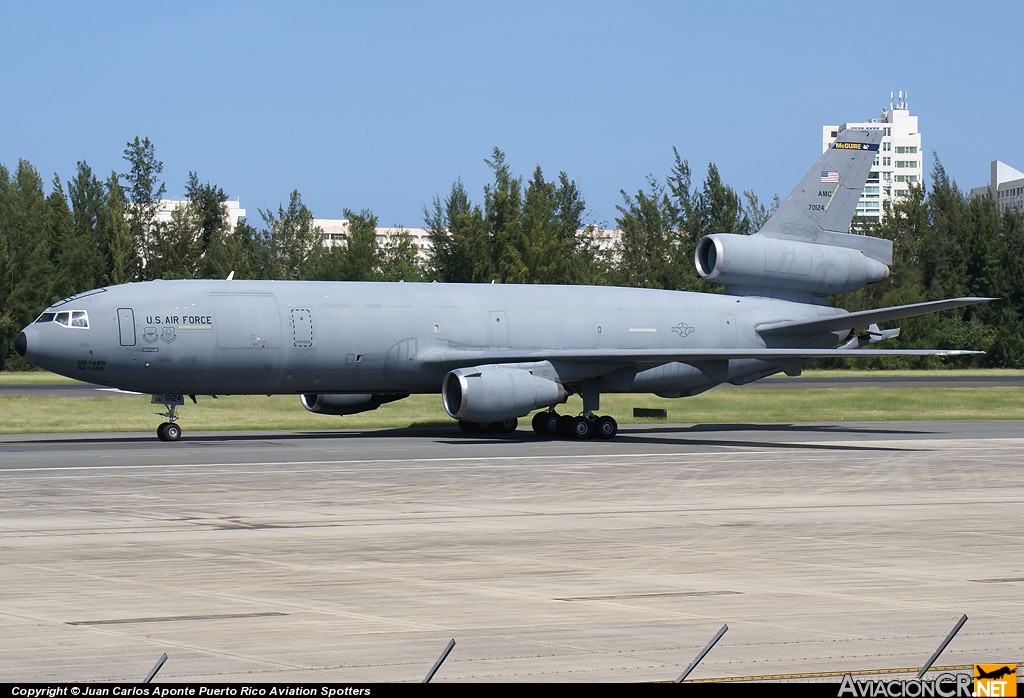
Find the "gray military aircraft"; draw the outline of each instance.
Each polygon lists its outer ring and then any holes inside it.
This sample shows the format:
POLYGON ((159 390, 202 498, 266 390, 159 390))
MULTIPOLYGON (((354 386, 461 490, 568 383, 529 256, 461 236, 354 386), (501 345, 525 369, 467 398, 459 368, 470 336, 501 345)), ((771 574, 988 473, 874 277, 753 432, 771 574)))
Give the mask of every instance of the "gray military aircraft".
POLYGON ((694 260, 700 277, 725 285, 725 295, 613 287, 219 280, 161 280, 95 289, 54 303, 16 337, 15 348, 29 362, 60 374, 129 391, 149 393, 167 408, 156 434, 166 442, 181 438, 175 410, 185 395, 297 394, 304 409, 333 416, 364 412, 415 393, 440 393, 445 411, 466 431, 515 430, 518 418, 540 408, 531 425, 538 433, 613 438, 618 426, 611 416, 597 416, 601 392, 652 392, 665 397, 692 396, 724 382, 743 384, 780 372, 797 376, 807 361, 839 357, 947 355, 972 352, 937 350, 876 350, 863 347, 897 336, 899 329, 879 330, 878 323, 979 302, 982 298, 961 298, 850 313, 830 306, 828 296, 887 279, 892 258, 891 242, 847 232, 881 139, 882 130, 846 130, 835 141, 756 235, 712 234, 700 240, 694 260), (559 415, 555 409, 572 393, 583 397, 582 415, 559 415))

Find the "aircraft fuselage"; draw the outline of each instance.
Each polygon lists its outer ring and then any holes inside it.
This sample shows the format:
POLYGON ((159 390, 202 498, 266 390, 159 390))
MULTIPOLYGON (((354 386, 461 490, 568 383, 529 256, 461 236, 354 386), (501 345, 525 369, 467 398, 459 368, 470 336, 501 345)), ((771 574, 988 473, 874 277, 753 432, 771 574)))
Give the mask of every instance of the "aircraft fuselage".
MULTIPOLYGON (((140 393, 229 394, 273 394, 374 392, 439 393, 445 373, 458 364, 422 360, 450 350, 515 351, 566 349, 616 350, 702 348, 765 348, 755 329, 759 325, 827 317, 845 312, 834 308, 767 298, 609 287, 403 283, 240 281, 183 280, 136 283, 89 291, 51 306, 41 317, 56 316, 25 328, 24 356, 37 366, 78 379, 140 393), (84 311, 88 328, 60 321, 84 311)), ((601 392, 656 392, 675 395, 695 394, 724 381, 741 383, 779 370, 763 361, 737 359, 693 365, 674 362, 651 368, 626 367, 609 373, 607 363, 561 362, 553 373, 564 383, 600 376, 601 392)), ((842 334, 825 333, 813 338, 801 337, 799 346, 832 347, 842 334)))

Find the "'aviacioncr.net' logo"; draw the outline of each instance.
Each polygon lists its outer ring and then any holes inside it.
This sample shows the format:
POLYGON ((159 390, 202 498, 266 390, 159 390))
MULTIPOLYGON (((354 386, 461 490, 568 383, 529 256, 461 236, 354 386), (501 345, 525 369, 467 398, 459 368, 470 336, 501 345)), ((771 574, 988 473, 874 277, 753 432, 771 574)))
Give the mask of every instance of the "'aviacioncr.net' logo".
POLYGON ((975 664, 974 669, 974 691, 973 695, 977 698, 987 698, 992 697, 1005 698, 1017 696, 1017 664, 975 664))

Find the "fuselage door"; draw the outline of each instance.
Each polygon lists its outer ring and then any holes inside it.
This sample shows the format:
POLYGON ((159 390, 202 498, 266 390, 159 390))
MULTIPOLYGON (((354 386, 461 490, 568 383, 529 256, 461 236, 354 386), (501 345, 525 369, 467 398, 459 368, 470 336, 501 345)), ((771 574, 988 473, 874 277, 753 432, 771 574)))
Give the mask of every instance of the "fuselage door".
POLYGON ((313 343, 313 331, 311 314, 309 309, 302 309, 294 308, 290 310, 293 335, 293 343, 295 347, 311 347, 313 343))
POLYGON ((133 308, 118 308, 118 314, 120 341, 120 346, 136 346, 136 333, 133 308))
POLYGON ((490 347, 509 347, 509 333, 506 313, 503 311, 490 311, 490 347))
POLYGON ((735 316, 731 314, 723 314, 720 316, 721 326, 721 338, 720 343, 722 348, 733 348, 738 346, 737 341, 737 329, 735 316))

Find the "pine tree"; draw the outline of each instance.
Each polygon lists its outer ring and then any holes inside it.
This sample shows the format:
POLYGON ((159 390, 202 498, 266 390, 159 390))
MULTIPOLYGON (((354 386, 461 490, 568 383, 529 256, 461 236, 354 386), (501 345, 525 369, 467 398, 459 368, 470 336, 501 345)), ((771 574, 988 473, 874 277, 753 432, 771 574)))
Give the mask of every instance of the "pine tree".
POLYGON ((432 209, 424 211, 425 221, 431 240, 430 276, 439 281, 450 282, 486 282, 491 280, 495 271, 492 264, 491 246, 483 213, 479 206, 473 206, 462 183, 459 179, 453 184, 448 197, 443 202, 438 196, 434 196, 432 209))
POLYGON ((104 273, 104 282, 110 284, 120 284, 135 280, 141 266, 141 262, 136 238, 132 232, 126 213, 126 199, 117 174, 113 171, 105 184, 105 204, 101 212, 101 218, 98 224, 100 248, 106 261, 104 273))
POLYGON ((156 158, 154 146, 148 138, 140 139, 137 135, 134 140, 127 144, 123 156, 130 166, 129 171, 122 174, 127 185, 125 190, 129 204, 126 208, 126 217, 129 229, 133 235, 143 268, 140 272, 148 278, 153 278, 147 270, 149 261, 150 239, 156 225, 160 202, 167 190, 160 178, 164 164, 156 158))
POLYGON ((425 273, 419 257, 419 250, 412 235, 405 228, 400 227, 389 232, 383 245, 380 246, 380 275, 382 281, 405 281, 412 282, 425 280, 425 273))
MULTIPOLYGON (((76 175, 68 184, 68 197, 70 201, 69 222, 63 226, 54 258, 63 293, 69 294, 94 288, 104 282, 107 263, 101 243, 103 211, 106 204, 103 185, 84 161, 78 161, 76 175)), ((53 201, 54 214, 62 218, 68 206, 60 191, 60 201, 53 201)), ((60 181, 54 181, 54 195, 60 190, 60 181)))
POLYGON ((322 230, 313 224, 313 215, 304 204, 298 191, 294 190, 289 199, 288 207, 279 206, 277 214, 269 210, 261 210, 260 213, 267 226, 267 237, 269 241, 270 273, 272 278, 295 279, 305 278, 306 268, 315 252, 322 246, 322 230))

